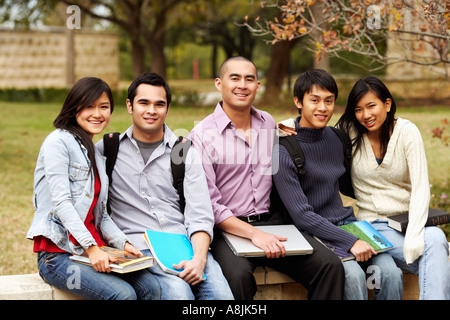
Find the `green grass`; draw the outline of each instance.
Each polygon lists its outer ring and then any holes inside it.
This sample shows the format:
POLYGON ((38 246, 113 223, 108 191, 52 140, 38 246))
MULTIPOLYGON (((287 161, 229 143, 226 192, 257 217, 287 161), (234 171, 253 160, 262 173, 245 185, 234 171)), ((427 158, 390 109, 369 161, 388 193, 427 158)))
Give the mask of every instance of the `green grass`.
MULTIPOLYGON (((53 130, 52 123, 59 111, 60 105, 56 104, 36 103, 16 103, 0 102, 0 264, 0 275, 37 272, 35 256, 32 252, 32 241, 26 240, 25 235, 32 221, 34 213, 31 200, 33 191, 33 173, 40 146, 45 137, 53 130)), ((450 119, 450 107, 424 107, 423 108, 403 109, 398 110, 398 116, 406 118, 416 123, 422 133, 428 158, 430 179, 436 199, 440 200, 441 193, 449 195, 450 181, 450 147, 445 147, 441 141, 431 137, 431 130, 439 125, 442 118, 450 119)), ((167 123, 170 128, 180 134, 186 134, 199 121, 214 110, 214 106, 208 107, 193 107, 189 108, 172 106, 168 118, 167 123)), ((131 118, 124 107, 116 107, 110 125, 104 132, 123 131, 131 125, 131 118)), ((272 114, 277 121, 296 116, 295 107, 263 108, 272 114)), ((335 114, 330 124, 337 122, 339 114, 335 114)), ((98 140, 100 135, 93 139, 98 140)))

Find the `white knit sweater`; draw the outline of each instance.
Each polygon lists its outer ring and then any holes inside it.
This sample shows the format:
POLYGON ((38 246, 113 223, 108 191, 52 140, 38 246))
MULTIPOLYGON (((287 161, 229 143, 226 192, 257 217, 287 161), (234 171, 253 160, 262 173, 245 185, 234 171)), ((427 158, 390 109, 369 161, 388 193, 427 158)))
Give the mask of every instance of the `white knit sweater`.
POLYGON ((424 250, 424 227, 428 214, 430 195, 427 164, 423 141, 418 128, 408 120, 398 118, 388 145, 387 151, 382 163, 378 165, 368 137, 364 134, 360 150, 353 156, 352 173, 353 184, 359 210, 357 219, 372 221, 376 219, 381 219, 385 220, 387 216, 409 212, 409 221, 406 233, 403 252, 406 261, 409 265, 422 255, 424 250))

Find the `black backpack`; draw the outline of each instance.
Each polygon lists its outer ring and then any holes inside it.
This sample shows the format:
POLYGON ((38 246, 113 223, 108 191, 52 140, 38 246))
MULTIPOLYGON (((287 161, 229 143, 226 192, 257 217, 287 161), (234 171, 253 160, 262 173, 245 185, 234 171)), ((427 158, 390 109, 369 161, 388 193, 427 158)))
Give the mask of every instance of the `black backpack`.
MULTIPOLYGON (((334 127, 330 127, 338 136, 342 142, 344 151, 344 164, 346 171, 344 175, 339 180, 340 192, 345 195, 350 197, 355 198, 353 188, 351 181, 351 175, 350 171, 351 167, 352 149, 352 144, 350 139, 346 133, 341 130, 334 127)), ((306 172, 304 168, 306 159, 302 150, 295 136, 291 135, 292 136, 280 137, 279 140, 279 144, 284 146, 288 152, 297 168, 299 180, 306 172)), ((273 184, 272 191, 270 196, 271 198, 271 212, 277 212, 281 214, 287 223, 292 223, 292 220, 279 195, 274 183, 273 184)))
MULTIPOLYGON (((339 179, 340 191, 345 195, 350 197, 355 198, 353 188, 351 182, 351 178, 350 174, 352 154, 352 144, 350 139, 347 134, 343 131, 337 128, 329 126, 337 134, 341 141, 343 145, 344 157, 344 164, 346 171, 344 175, 339 179)), ((284 146, 288 152, 297 168, 298 172, 298 176, 300 180, 300 177, 307 172, 304 168, 305 162, 305 157, 303 152, 295 136, 291 135, 292 136, 280 137, 279 140, 279 144, 284 146)))
MULTIPOLYGON (((191 145, 191 141, 181 136, 177 138, 171 152, 171 167, 173 179, 173 185, 177 190, 180 197, 179 202, 181 212, 184 213, 185 205, 185 201, 183 185, 185 172, 185 162, 187 153, 191 145)), ((110 185, 112 182, 112 173, 117 157, 120 142, 119 141, 120 132, 111 133, 105 134, 103 138, 104 146, 104 156, 106 156, 106 172, 108 176, 110 185)), ((107 205, 109 214, 111 212, 109 202, 109 200, 107 205)))

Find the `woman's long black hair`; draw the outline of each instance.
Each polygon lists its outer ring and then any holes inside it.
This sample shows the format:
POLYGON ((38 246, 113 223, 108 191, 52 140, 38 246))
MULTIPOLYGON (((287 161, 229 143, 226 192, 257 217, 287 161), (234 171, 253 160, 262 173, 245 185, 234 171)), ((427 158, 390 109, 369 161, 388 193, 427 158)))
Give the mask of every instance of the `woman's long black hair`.
POLYGON ((95 77, 87 77, 81 79, 73 86, 65 100, 65 101, 59 114, 53 122, 54 127, 66 130, 71 133, 80 140, 82 144, 87 150, 89 159, 91 164, 91 168, 96 169, 95 156, 95 147, 93 142, 86 131, 79 126, 76 119, 77 114, 100 98, 104 92, 106 93, 110 101, 111 114, 114 108, 113 96, 110 87, 102 80, 95 77))
POLYGON ((355 109, 360 99, 370 91, 375 94, 384 104, 388 98, 391 99, 391 107, 386 119, 382 125, 381 130, 380 142, 381 146, 381 158, 383 159, 386 153, 390 137, 394 128, 395 120, 396 104, 390 92, 383 82, 377 78, 372 76, 368 76, 357 81, 349 94, 346 108, 343 114, 335 126, 342 129, 348 134, 349 134, 353 127, 356 132, 356 136, 353 141, 354 149, 354 154, 360 148, 363 134, 368 131, 364 126, 360 124, 355 115, 355 109))

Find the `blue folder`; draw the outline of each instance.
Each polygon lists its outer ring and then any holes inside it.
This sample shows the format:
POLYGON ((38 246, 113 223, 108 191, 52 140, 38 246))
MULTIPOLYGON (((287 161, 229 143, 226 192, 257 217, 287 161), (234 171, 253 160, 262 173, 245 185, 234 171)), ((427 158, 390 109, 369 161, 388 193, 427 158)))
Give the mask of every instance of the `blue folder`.
MULTIPOLYGON (((166 272, 176 275, 178 275, 183 269, 177 270, 172 265, 178 265, 181 261, 185 260, 187 261, 192 259, 194 255, 192 245, 187 236, 182 234, 162 232, 149 230, 145 231, 144 236, 153 256, 161 268, 166 272)), ((207 279, 204 274, 204 279, 207 279)))

